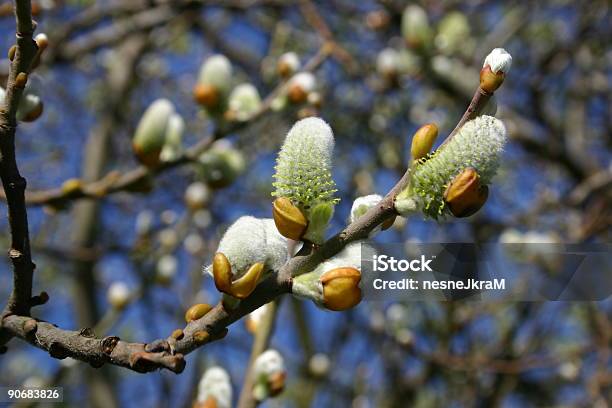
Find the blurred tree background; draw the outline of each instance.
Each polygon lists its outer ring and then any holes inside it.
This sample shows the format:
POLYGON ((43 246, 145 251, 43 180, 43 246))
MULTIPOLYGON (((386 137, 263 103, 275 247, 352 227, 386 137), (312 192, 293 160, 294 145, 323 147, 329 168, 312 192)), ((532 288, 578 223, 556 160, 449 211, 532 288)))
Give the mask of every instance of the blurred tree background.
MULTIPOLYGON (((609 243, 612 220, 611 24, 610 3, 604 0, 493 1, 475 0, 370 1, 194 0, 36 0, 32 2, 39 31, 48 34, 50 44, 28 86, 45 103, 41 118, 18 127, 16 150, 22 174, 27 180, 36 290, 47 290, 51 300, 33 314, 67 329, 91 327, 98 336, 113 334, 130 341, 151 341, 184 326, 183 313, 193 303, 215 304, 220 296, 202 267, 210 264, 222 232, 241 215, 271 217, 273 161, 289 127, 299 118, 318 114, 332 126, 336 139, 334 178, 341 198, 329 231, 344 228, 353 199, 364 194, 385 194, 405 172, 413 132, 425 123, 435 122, 444 136, 452 130, 473 96, 483 59, 494 47, 504 47, 513 55, 513 67, 496 96, 497 116, 507 125, 510 141, 486 206, 471 218, 438 223, 418 217, 396 220, 393 228, 375 237, 381 242, 512 242, 609 243), (132 137, 144 111, 157 98, 169 99, 185 124, 181 158, 152 172, 140 166, 132 151, 132 137), (215 54, 223 54, 232 62, 232 87, 242 83, 253 84, 263 100, 254 117, 240 118, 239 110, 208 113, 192 98, 201 64, 215 54), (315 80, 286 102, 272 93, 283 80, 287 52, 293 52, 315 80), (402 13, 409 4, 426 12, 414 18, 415 35, 402 34, 402 13), (129 304, 118 308, 108 291, 121 294, 122 283, 129 291, 129 304)), ((283 355, 287 372, 285 392, 261 406, 329 407, 540 406, 607 407, 612 398, 610 301, 530 303, 409 303, 364 302, 348 312, 329 312, 286 296, 282 298, 269 344, 283 355)), ((190 353, 182 375, 162 371, 144 375, 109 365, 97 369, 71 359, 57 360, 22 341, 13 340, 0 360, 0 385, 63 385, 65 406, 191 406, 197 395, 197 384, 207 367, 220 364, 229 372, 237 402, 254 338, 242 321, 231 325, 227 337, 190 353)), ((7 51, 14 42, 15 25, 10 1, 0 5, 1 48, 7 51)), ((1 259, 0 298, 8 299, 12 278, 8 259, 1 259)), ((7 78, 8 58, 0 61, 0 76, 7 78)), ((10 247, 8 232, 1 237, 4 249, 10 247)), ((601 279, 611 279, 610 270, 601 270, 601 279)), ((8 231, 7 218, 1 217, 2 231, 8 231)))

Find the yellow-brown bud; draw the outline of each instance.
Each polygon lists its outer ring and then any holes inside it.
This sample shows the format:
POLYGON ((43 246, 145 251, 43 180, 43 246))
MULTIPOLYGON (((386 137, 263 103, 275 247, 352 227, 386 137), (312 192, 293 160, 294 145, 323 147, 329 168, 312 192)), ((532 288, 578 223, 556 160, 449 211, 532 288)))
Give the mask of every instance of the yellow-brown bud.
POLYGON ((200 331, 196 331, 193 335, 193 337, 194 341, 198 344, 201 344, 207 341, 210 336, 210 334, 208 332, 201 330, 200 331))
POLYGON ((193 96, 195 101, 199 104, 207 108, 213 108, 217 106, 220 100, 220 96, 219 92, 215 86, 207 84, 197 84, 193 90, 193 96))
POLYGON ((23 88, 25 87, 27 83, 28 77, 27 73, 23 72, 19 72, 21 73, 18 73, 15 79, 15 86, 19 88, 23 88))
POLYGON ((307 100, 308 94, 300 84, 294 83, 289 86, 287 93, 288 98, 292 103, 297 104, 303 103, 307 100))
POLYGON ((201 303, 203 304, 196 304, 192 306, 186 311, 185 316, 185 321, 188 323, 195 320, 199 319, 208 313, 212 308, 210 305, 201 303))
POLYGON ((491 94, 495 92, 502 84, 505 78, 505 73, 501 71, 494 73, 488 64, 480 71, 480 88, 486 92, 491 94))
POLYGON ((375 30, 379 30, 385 28, 389 23, 391 19, 389 13, 383 9, 376 10, 369 12, 366 16, 366 26, 370 29, 375 30))
POLYGON ((8 53, 8 57, 10 61, 13 61, 14 58, 16 53, 17 47, 16 45, 12 45, 9 50, 8 53))
POLYGON ((160 159, 160 155, 162 148, 151 149, 147 152, 139 145, 135 141, 132 145, 134 153, 139 162, 149 168, 155 167, 159 165, 161 161, 160 159))
POLYGON ((231 284, 232 276, 231 265, 228 259, 224 254, 219 252, 215 254, 213 261, 213 276, 216 288, 221 292, 228 293, 231 289, 231 284))
POLYGON ((81 193, 83 185, 81 180, 77 178, 72 178, 63 182, 61 188, 63 194, 67 196, 71 196, 76 194, 81 193))
POLYGON ((236 281, 232 282, 230 291, 227 293, 239 299, 243 299, 249 296, 253 291, 257 285, 263 271, 264 267, 264 263, 254 263, 249 269, 243 276, 236 281))
POLYGON ((277 65, 277 71, 280 76, 284 78, 285 78, 293 74, 294 70, 294 68, 291 64, 286 61, 280 60, 277 65))
POLYGON ((177 340, 181 340, 184 336, 184 333, 182 329, 177 329, 172 332, 171 337, 177 340))
POLYGON ((271 396, 273 397, 278 395, 283 391, 285 386, 286 372, 282 371, 283 372, 277 372, 269 376, 268 381, 268 388, 271 396))
POLYGON ((322 274, 320 281, 323 287, 323 302, 325 307, 330 310, 337 311, 341 311, 349 309, 358 304, 361 300, 362 295, 359 286, 361 276, 360 271, 355 268, 349 267, 344 267, 331 270, 322 274))
POLYGON ((487 199, 488 195, 488 186, 480 184, 480 177, 474 168, 466 168, 451 181, 444 194, 444 199, 453 215, 457 217, 467 217, 474 214, 483 206, 487 199))
POLYGON ((264 270, 264 263, 256 263, 251 266, 243 276, 232 282, 232 271, 230 262, 224 254, 219 252, 215 256, 213 260, 213 276, 216 288, 221 292, 225 293, 239 299, 243 299, 249 296, 255 288, 264 270))
POLYGON ((431 150, 436 139, 438 135, 438 129, 436 125, 432 123, 433 124, 427 124, 418 129, 412 138, 411 151, 412 160, 416 160, 420 159, 428 154, 431 150))
POLYGON ((194 402, 192 408, 218 408, 218 405, 216 399, 211 395, 204 401, 203 402, 197 401, 194 402))
POLYGON ((300 240, 307 228, 308 222, 305 216, 299 208, 293 205, 289 199, 285 197, 278 197, 273 203, 273 218, 276 226, 281 235, 296 241, 300 240))

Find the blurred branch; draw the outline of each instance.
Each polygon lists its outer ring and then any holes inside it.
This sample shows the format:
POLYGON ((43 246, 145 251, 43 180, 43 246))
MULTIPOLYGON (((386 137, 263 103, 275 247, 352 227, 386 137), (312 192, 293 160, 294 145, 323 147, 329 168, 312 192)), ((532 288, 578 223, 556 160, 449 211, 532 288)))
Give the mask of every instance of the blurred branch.
POLYGON ((279 0, 253 0, 249 1, 241 0, 172 0, 138 0, 129 2, 115 1, 110 3, 96 4, 86 9, 68 22, 52 40, 53 47, 48 54, 47 61, 71 61, 87 53, 92 52, 102 47, 114 45, 130 34, 148 30, 168 22, 179 14, 184 13, 186 18, 195 10, 205 6, 215 6, 239 9, 245 9, 259 5, 286 6, 288 2, 279 0), (117 18, 117 21, 97 29, 72 41, 68 38, 74 33, 97 25, 109 18, 117 18))
POLYGON ((350 53, 336 41, 332 32, 322 16, 319 12, 316 5, 311 0, 299 0, 299 6, 300 10, 306 21, 324 40, 331 49, 332 55, 346 68, 349 73, 354 73, 357 69, 357 63, 350 53))
MULTIPOLYGON (((286 87, 288 81, 284 81, 275 88, 264 100, 261 107, 246 121, 226 123, 218 128, 210 135, 184 151, 181 155, 170 161, 164 162, 154 169, 150 169, 142 165, 122 173, 115 171, 108 172, 105 176, 98 180, 84 184, 79 190, 67 193, 60 188, 34 192, 27 194, 26 201, 27 205, 60 205, 67 202, 83 198, 98 199, 122 191, 129 191, 147 182, 148 178, 180 166, 197 161, 198 157, 216 141, 228 135, 243 129, 249 125, 256 122, 269 112, 273 101, 286 87)), ((327 59, 331 50, 324 45, 304 66, 304 71, 314 71, 327 59)), ((0 194, 0 200, 7 196, 0 194)))
POLYGON ((245 371, 244 380, 238 404, 238 408, 253 408, 258 405, 253 395, 253 388, 255 380, 253 369, 255 361, 259 355, 263 353, 268 347, 274 329, 276 317, 278 312, 280 298, 270 303, 266 306, 265 313, 258 325, 253 343, 249 362, 245 371))

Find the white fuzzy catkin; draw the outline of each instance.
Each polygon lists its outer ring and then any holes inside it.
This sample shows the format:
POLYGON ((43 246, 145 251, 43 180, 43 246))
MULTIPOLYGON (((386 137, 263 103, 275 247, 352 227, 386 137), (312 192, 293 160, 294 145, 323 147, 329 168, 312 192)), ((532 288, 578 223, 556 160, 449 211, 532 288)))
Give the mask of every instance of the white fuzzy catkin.
POLYGON ((198 181, 190 184, 186 189, 184 197, 187 204, 192 208, 202 208, 209 202, 211 194, 209 189, 207 185, 198 181))
POLYGON ((243 121, 248 119, 260 109, 261 105, 261 98, 257 89, 251 83, 244 83, 236 86, 232 91, 230 95, 228 104, 230 111, 236 115, 236 120, 243 121))
POLYGON ((326 122, 316 117, 310 117, 299 121, 291 128, 279 153, 277 160, 274 186, 277 190, 272 194, 277 197, 286 197, 295 205, 304 210, 310 209, 319 203, 336 201, 333 196, 336 191, 335 184, 331 176, 332 157, 334 145, 334 138, 332 130, 326 122))
POLYGON ((109 287, 107 293, 107 300, 113 307, 117 308, 121 308, 127 304, 130 298, 131 292, 128 286, 124 282, 118 281, 112 283, 109 287))
POLYGON ((174 113, 174 106, 168 99, 160 98, 151 103, 144 113, 137 127, 134 138, 134 144, 138 146, 146 152, 157 149, 161 149, 164 145, 169 122, 171 117, 174 113))
POLYGON ((268 349, 258 356, 254 363, 254 372, 256 376, 269 376, 277 373, 281 373, 285 371, 284 359, 279 352, 273 349, 268 349))
POLYGON ((392 75, 397 74, 400 68, 400 56, 399 52, 392 48, 385 48, 379 53, 377 57, 376 64, 377 72, 382 75, 392 75))
POLYGON ((226 370, 218 366, 214 366, 206 370, 198 385, 197 401, 203 403, 210 397, 214 398, 217 408, 231 408, 232 400, 232 390, 230 377, 226 370))
POLYGON ((21 121, 25 119, 32 111, 39 108, 42 101, 40 97, 32 93, 27 89, 22 96, 19 102, 18 107, 16 114, 17 120, 21 121))
POLYGON ((478 173, 482 184, 489 184, 499 165, 501 155, 507 139, 506 130, 502 122, 494 117, 482 115, 466 123, 449 142, 443 145, 431 155, 418 162, 412 173, 410 187, 411 194, 421 202, 424 215, 434 218, 444 214, 446 207, 443 196, 445 189, 455 176, 468 167, 474 168, 478 173))
POLYGON ((143 235, 147 234, 151 231, 154 221, 154 213, 149 210, 144 210, 139 212, 136 218, 135 225, 135 230, 138 235, 143 235))
POLYGON ((226 95, 230 91, 232 78, 232 65, 228 58, 220 54, 212 56, 205 60, 200 69, 198 80, 199 83, 213 86, 226 95))
POLYGON ((350 267, 361 270, 362 248, 362 244, 367 247, 369 247, 362 241, 358 241, 349 244, 339 253, 333 257, 319 265, 315 270, 320 274, 322 274, 330 270, 343 267, 350 267))
POLYGON ((364 215, 368 210, 378 204, 383 198, 381 195, 375 194, 359 197, 354 201, 350 212, 350 222, 352 223, 360 217, 364 215))
POLYGON ((505 49, 501 48, 494 48, 487 56, 483 64, 483 68, 488 65, 493 73, 501 72, 505 74, 510 70, 512 63, 512 57, 505 49))
POLYGON ((182 117, 177 113, 173 113, 168 120, 165 137, 164 146, 160 155, 160 159, 163 161, 170 161, 176 159, 182 150, 182 139, 185 128, 185 123, 182 117))
POLYGON ((35 42, 37 43, 38 47, 43 49, 47 47, 49 42, 48 37, 45 33, 38 33, 34 38, 35 42))
POLYGON ((406 41, 413 45, 423 45, 431 38, 431 29, 426 11, 420 6, 412 4, 407 6, 404 10, 402 14, 401 29, 402 35, 406 41))
POLYGON ((165 280, 171 280, 176 274, 178 267, 178 261, 175 256, 170 254, 166 254, 159 258, 156 266, 158 277, 165 280))
MULTIPOLYGON (((276 271, 282 267, 288 258, 287 239, 278 232, 272 219, 260 219, 250 216, 242 216, 231 225, 225 233, 219 244, 217 251, 223 253, 231 264, 233 279, 239 279, 254 263, 264 263, 264 271, 276 271)), ((207 272, 212 273, 210 266, 207 272)))
POLYGON ((299 56, 294 52, 289 52, 282 54, 279 58, 278 63, 287 66, 290 71, 290 72, 294 72, 298 70, 300 67, 300 63, 299 56))
POLYGON ((316 86, 316 77, 312 73, 308 72, 301 72, 296 74, 291 78, 289 82, 289 86, 298 86, 307 94, 315 90, 316 86))

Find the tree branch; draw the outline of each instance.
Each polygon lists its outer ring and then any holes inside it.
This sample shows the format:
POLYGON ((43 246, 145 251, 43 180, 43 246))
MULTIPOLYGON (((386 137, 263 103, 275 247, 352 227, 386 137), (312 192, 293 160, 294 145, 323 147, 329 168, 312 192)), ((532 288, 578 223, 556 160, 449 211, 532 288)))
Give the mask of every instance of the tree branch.
MULTIPOLYGON (((84 353, 84 339, 74 340, 76 332, 65 331, 43 322, 41 335, 46 339, 53 338, 52 342, 39 340, 37 335, 32 338, 31 332, 24 328, 25 322, 34 320, 27 317, 9 316, 6 325, 12 335, 19 337, 42 349, 49 351, 52 356, 56 357, 54 348, 60 347, 61 351, 60 356, 68 356, 97 364, 109 363, 129 368, 141 372, 151 371, 158 368, 165 368, 175 372, 181 372, 185 364, 183 356, 204 345, 224 337, 227 333, 227 327, 247 314, 284 294, 291 293, 293 277, 313 270, 316 266, 340 252, 347 244, 367 238, 372 230, 390 218, 398 215, 394 206, 395 197, 404 189, 410 178, 407 170, 402 177, 381 201, 339 233, 329 239, 314 251, 310 249, 299 253, 288 261, 279 271, 258 284, 252 294, 233 308, 225 307, 221 301, 210 311, 201 318, 191 322, 181 331, 179 336, 170 336, 164 340, 160 339, 148 344, 116 342, 121 345, 115 354, 111 351, 111 358, 106 358, 98 351, 94 353, 84 353)), ((478 89, 462 118, 460 124, 465 122, 482 110, 488 100, 478 89)), ((330 51, 329 47, 324 46, 305 69, 312 69, 317 66, 326 58, 330 51)), ((277 92, 281 92, 285 84, 281 85, 267 97, 273 99, 277 92)), ((256 119, 265 112, 263 108, 250 119, 256 119)), ((91 339, 87 344, 92 346, 91 339)))
POLYGON ((20 338, 41 349, 46 350, 54 358, 63 359, 69 357, 87 362, 94 367, 98 368, 107 363, 127 368, 142 373, 153 371, 160 368, 164 368, 176 373, 181 373, 186 365, 183 356, 178 353, 173 353, 169 346, 166 342, 155 342, 148 344, 125 342, 114 336, 96 338, 88 328, 79 332, 59 329, 55 325, 29 317, 12 315, 4 318, 3 328, 9 331, 12 335, 20 338))
MULTIPOLYGON (((7 201, 11 240, 11 246, 9 254, 13 267, 13 290, 2 316, 13 313, 28 314, 32 305, 31 299, 32 287, 32 277, 35 266, 31 258, 27 214, 24 194, 26 186, 26 180, 21 175, 18 169, 15 152, 15 134, 17 125, 16 114, 17 108, 25 86, 32 62, 38 49, 32 37, 34 28, 31 17, 30 0, 19 0, 15 2, 16 30, 17 41, 15 54, 11 65, 6 89, 5 104, 0 113, 0 176, 7 201)), ((0 337, 0 346, 7 340, 0 337)))

